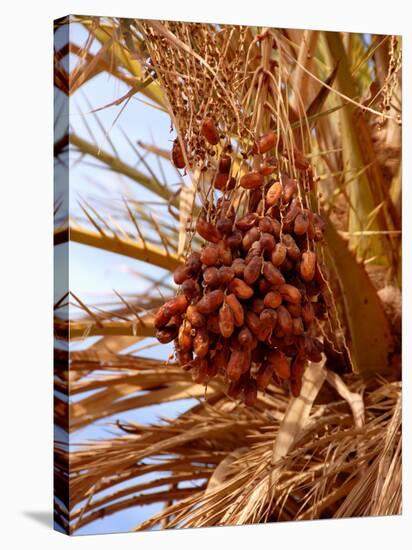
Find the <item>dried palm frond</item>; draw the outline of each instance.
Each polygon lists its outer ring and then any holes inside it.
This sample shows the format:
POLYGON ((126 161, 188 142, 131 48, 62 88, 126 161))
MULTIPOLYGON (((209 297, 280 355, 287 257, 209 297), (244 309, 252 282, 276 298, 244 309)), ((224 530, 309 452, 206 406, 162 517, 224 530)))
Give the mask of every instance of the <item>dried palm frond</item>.
MULTIPOLYGON (((286 454, 282 454, 273 462, 273 444, 278 440, 289 399, 286 393, 272 386, 252 410, 225 397, 219 385, 208 388, 206 400, 197 404, 176 419, 164 419, 160 425, 141 425, 131 422, 122 422, 117 427, 127 435, 118 434, 112 439, 80 446, 70 454, 71 520, 76 529, 100 517, 142 502, 166 502, 165 509, 140 525, 139 529, 152 528, 164 521, 168 528, 254 523, 258 522, 389 514, 401 513, 401 435, 400 383, 381 380, 367 387, 358 380, 348 378, 348 388, 357 395, 362 393, 365 410, 364 425, 356 427, 350 406, 335 393, 330 397, 321 390, 317 399, 308 409, 308 417, 300 426, 286 454), (141 484, 138 478, 150 472, 156 474, 152 482, 141 484), (186 490, 184 481, 204 480, 201 485, 186 490), (122 491, 116 486, 131 478, 133 485, 122 491), (128 494, 140 496, 117 502, 120 497, 128 494), (175 491, 166 491, 165 485, 175 486, 175 491)), ((129 371, 128 378, 107 374, 104 379, 73 382, 73 388, 78 391, 107 386, 108 390, 78 402, 86 422, 103 416, 104 404, 113 401, 117 386, 127 393, 127 384, 136 391, 152 389, 147 398, 136 396, 133 408, 176 397, 180 386, 186 396, 200 397, 187 374, 171 366, 164 368, 155 363, 125 356, 123 360, 98 367, 114 370, 118 367, 129 371)), ((78 352, 74 371, 96 368, 93 361, 82 362, 82 352, 78 352)), ((57 460, 63 464, 68 452, 61 450, 57 460)), ((70 412, 76 419, 76 403, 70 412)))

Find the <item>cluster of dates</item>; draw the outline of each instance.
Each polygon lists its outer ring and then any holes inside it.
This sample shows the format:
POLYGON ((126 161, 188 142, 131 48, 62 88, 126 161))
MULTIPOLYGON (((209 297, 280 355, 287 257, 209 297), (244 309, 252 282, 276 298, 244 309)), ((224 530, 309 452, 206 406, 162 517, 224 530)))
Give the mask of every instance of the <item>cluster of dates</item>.
MULTIPOLYGON (((307 360, 320 362, 323 344, 317 337, 318 331, 315 320, 325 318, 327 310, 323 296, 325 282, 314 247, 316 242, 322 240, 325 223, 319 215, 303 207, 299 197, 297 181, 283 173, 279 179, 265 182, 264 178, 272 167, 266 161, 266 168, 245 174, 240 180, 240 186, 251 190, 249 205, 252 211, 237 220, 230 200, 222 196, 215 206, 199 217, 196 227, 197 232, 206 242, 200 253, 192 252, 174 274, 174 282, 180 286, 180 293, 161 307, 154 318, 158 340, 163 343, 175 340, 176 356, 181 367, 192 372, 193 381, 203 383, 218 375, 228 381, 228 396, 242 398, 248 406, 255 404, 258 390, 265 390, 270 383, 289 384, 293 396, 299 396, 303 374, 307 360)), ((225 156, 221 156, 218 174, 226 174, 226 183, 230 181, 229 172, 225 167, 225 156)))

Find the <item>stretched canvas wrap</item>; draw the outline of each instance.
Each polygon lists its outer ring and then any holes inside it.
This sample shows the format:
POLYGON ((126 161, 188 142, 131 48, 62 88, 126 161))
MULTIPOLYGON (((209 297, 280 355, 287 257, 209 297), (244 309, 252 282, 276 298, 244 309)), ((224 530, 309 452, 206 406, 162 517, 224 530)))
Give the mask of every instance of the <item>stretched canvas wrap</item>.
POLYGON ((87 16, 68 16, 54 22, 55 144, 55 440, 55 529, 73 535, 401 514, 401 36, 87 16))

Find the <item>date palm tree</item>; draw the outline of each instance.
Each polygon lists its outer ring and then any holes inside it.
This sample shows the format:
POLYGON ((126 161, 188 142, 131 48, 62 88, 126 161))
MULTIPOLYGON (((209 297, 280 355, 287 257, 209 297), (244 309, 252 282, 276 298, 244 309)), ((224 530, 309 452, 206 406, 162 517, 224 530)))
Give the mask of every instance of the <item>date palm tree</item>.
POLYGON ((64 531, 74 533, 111 515, 147 506, 146 517, 136 514, 135 529, 211 526, 306 519, 398 514, 401 510, 401 127, 401 37, 126 19, 73 16, 55 22, 55 230, 56 262, 67 268, 79 247, 99 249, 109 265, 114 254, 134 262, 145 290, 92 300, 73 292, 64 273, 56 275, 55 348, 55 520, 64 531), (135 121, 136 133, 124 132, 122 144, 112 130, 128 117, 128 106, 138 100, 149 112, 168 114, 178 143, 195 145, 199 116, 207 111, 231 129, 230 140, 239 151, 246 134, 272 127, 281 135, 286 148, 301 151, 314 168, 315 184, 309 197, 328 222, 321 253, 328 272, 328 317, 319 327, 326 347, 322 363, 310 363, 305 372, 301 394, 296 398, 272 383, 251 409, 229 397, 222 381, 214 378, 206 387, 195 383, 171 356, 166 360, 153 353, 153 316, 159 306, 176 292, 170 274, 182 263, 189 247, 200 247, 200 238, 190 230, 202 203, 209 195, 208 169, 202 171, 194 159, 185 159, 188 169, 177 171, 170 163, 170 154, 155 134, 152 142, 139 139, 139 120, 135 121), (79 115, 74 101, 97 75, 117 84, 115 101, 79 115), (78 165, 90 166, 100 183, 99 194, 83 189, 77 202, 68 191, 69 171, 78 165), (132 420, 149 410, 172 412, 170 417, 147 423, 132 420), (108 433, 93 440, 78 435, 105 421, 111 426, 108 433), (111 124, 104 124, 101 117, 116 110, 111 124), (75 28, 83 29, 84 43, 77 42, 75 28), (107 181, 120 197, 116 201, 106 185, 107 181))

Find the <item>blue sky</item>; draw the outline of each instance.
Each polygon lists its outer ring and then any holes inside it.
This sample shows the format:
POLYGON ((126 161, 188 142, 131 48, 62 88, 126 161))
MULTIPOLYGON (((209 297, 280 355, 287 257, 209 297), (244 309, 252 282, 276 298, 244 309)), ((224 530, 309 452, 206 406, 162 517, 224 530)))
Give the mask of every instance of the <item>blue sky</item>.
MULTIPOLYGON (((154 142, 162 148, 169 149, 173 137, 170 133, 170 119, 167 114, 152 108, 135 99, 130 100, 114 125, 115 120, 123 106, 104 109, 95 115, 91 111, 104 106, 124 95, 129 89, 122 82, 105 73, 94 77, 70 97, 70 126, 76 134, 90 141, 90 131, 96 138, 97 144, 112 155, 111 142, 122 160, 144 171, 136 152, 124 136, 125 133, 133 145, 139 140, 148 143, 154 142)), ((144 290, 148 284, 139 274, 143 272, 155 276, 165 273, 160 269, 135 260, 75 243, 70 243, 69 254, 69 270, 70 290, 87 303, 93 303, 109 296, 117 300, 113 289, 125 296, 144 290)), ((79 200, 86 200, 92 204, 101 199, 115 210, 122 204, 123 197, 142 201, 159 200, 155 196, 134 182, 112 172, 94 159, 70 155, 70 216, 79 215, 79 200)), ((71 442, 110 437, 108 423, 119 419, 148 423, 157 421, 159 416, 172 417, 188 407, 191 403, 181 402, 127 412, 80 430, 71 436, 71 442)), ((158 509, 157 505, 129 509, 97 521, 79 530, 77 534, 116 532, 128 530, 158 509)), ((59 299, 64 289, 65 258, 67 253, 67 245, 61 245, 56 248, 55 276, 56 280, 55 299, 59 299)), ((87 39, 87 31, 80 24, 71 24, 70 40, 81 47, 87 39)), ((171 351, 171 346, 156 346, 143 351, 145 356, 166 360, 171 351)), ((179 182, 179 176, 169 162, 163 161, 162 168, 169 184, 179 182)), ((87 348, 91 339, 71 345, 71 349, 87 348)), ((77 57, 70 55, 67 60, 72 70, 77 57)), ((162 174, 155 162, 150 163, 159 178, 162 174)), ((92 51, 96 52, 99 45, 93 44, 92 51)), ((55 175, 62 175, 58 167, 55 175)))

